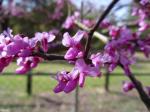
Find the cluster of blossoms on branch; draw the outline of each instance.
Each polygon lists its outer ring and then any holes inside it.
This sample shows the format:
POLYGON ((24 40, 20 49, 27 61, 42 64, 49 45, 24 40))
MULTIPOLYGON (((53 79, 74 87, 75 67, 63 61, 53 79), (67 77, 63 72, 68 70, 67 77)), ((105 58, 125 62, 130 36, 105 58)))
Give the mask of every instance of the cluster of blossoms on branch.
MULTIPOLYGON (((133 15, 139 16, 139 19, 137 21, 140 27, 136 32, 134 32, 125 26, 117 27, 119 26, 114 26, 107 21, 103 21, 99 26, 109 31, 109 35, 111 38, 109 42, 105 46, 103 51, 94 54, 90 54, 90 56, 86 56, 86 49, 81 41, 89 34, 83 31, 78 31, 72 38, 68 32, 63 34, 62 45, 68 48, 67 52, 64 56, 64 59, 74 66, 71 71, 62 71, 57 74, 56 79, 58 82, 57 86, 54 88, 54 92, 57 93, 64 91, 66 93, 73 91, 78 85, 83 88, 85 81, 86 77, 101 77, 102 75, 101 68, 106 67, 110 73, 118 66, 124 70, 125 75, 128 76, 132 75, 131 71, 130 66, 136 62, 135 54, 137 50, 139 50, 144 53, 147 58, 150 54, 150 37, 148 34, 146 38, 142 38, 143 32, 149 29, 149 25, 146 20, 150 16, 148 12, 149 12, 149 8, 150 4, 147 0, 141 0, 141 7, 133 10, 133 15)), ((0 73, 6 67, 15 59, 17 60, 17 65, 20 66, 16 69, 16 73, 20 74, 24 74, 37 66, 40 61, 44 60, 39 55, 33 54, 38 52, 43 53, 47 53, 49 47, 49 43, 54 42, 55 36, 52 32, 37 32, 34 37, 30 39, 25 36, 20 34, 14 35, 12 34, 12 30, 9 29, 0 34, 0 73)), ((75 25, 75 21, 80 18, 80 12, 75 12, 72 16, 68 16, 62 27, 69 29, 75 25)), ((126 92, 136 87, 132 82, 124 81, 123 86, 123 90, 126 92)), ((89 27, 93 24, 90 20, 82 20, 83 24, 89 27)), ((150 94, 150 90, 149 87, 145 87, 146 91, 150 94)))
POLYGON ((0 66, 0 68, 1 72, 2 72, 4 68, 10 64, 13 60, 14 59, 18 60, 17 61, 17 65, 20 67, 16 69, 16 73, 20 74, 24 74, 31 70, 33 68, 35 68, 40 61, 41 59, 37 56, 32 56, 33 52, 36 52, 40 50, 41 49, 44 51, 42 52, 47 52, 48 48, 48 43, 52 42, 55 38, 55 37, 53 34, 45 32, 39 33, 39 32, 34 35, 36 36, 30 39, 29 38, 25 36, 20 34, 14 35, 12 35, 12 30, 8 29, 9 30, 5 31, 1 34, 0 35, 0 63, 2 63, 0 66))
MULTIPOLYGON (((149 24, 145 22, 147 18, 148 17, 149 17, 148 13, 149 9, 149 4, 148 0, 145 0, 141 1, 141 10, 140 8, 135 11, 134 9, 133 15, 139 16, 139 18, 137 21, 138 25, 139 23, 139 28, 136 32, 135 30, 134 32, 125 26, 118 27, 116 26, 111 25, 109 22, 105 22, 105 21, 101 23, 100 27, 105 28, 107 28, 109 32, 109 36, 111 37, 110 41, 106 44, 103 51, 95 54, 91 54, 91 55, 88 60, 84 59, 84 50, 80 43, 81 37, 77 31, 77 34, 71 39, 68 33, 64 33, 63 44, 64 46, 69 47, 69 49, 66 53, 65 55, 65 59, 69 61, 74 61, 75 66, 71 72, 67 72, 65 71, 58 73, 57 78, 58 84, 54 90, 56 93, 59 92, 63 91, 67 93, 71 91, 76 88, 77 84, 77 82, 81 88, 84 84, 85 78, 85 76, 89 76, 100 77, 101 75, 101 68, 106 67, 110 73, 111 72, 118 66, 121 67, 124 71, 126 76, 132 75, 131 69, 130 65, 134 64, 136 61, 135 53, 138 50, 144 53, 144 55, 148 58, 150 54, 150 38, 148 35, 145 39, 140 38, 143 36, 144 31, 149 29, 149 24), (76 47, 76 43, 78 43, 79 47, 76 47), (91 69, 94 72, 90 72, 91 69), (78 39, 77 41, 77 36, 78 34, 78 39), (76 76, 76 78, 73 77, 76 76)), ((123 84, 123 89, 126 93, 127 92, 135 87, 133 83, 128 81, 124 81, 123 84)), ((68 23, 66 28, 69 28, 73 26, 75 21, 79 16, 75 16, 75 13, 74 15, 67 18, 66 23, 68 23)), ((150 90, 149 87, 145 87, 147 93, 149 94, 150 90)))
POLYGON ((67 61, 68 59, 69 63, 71 63, 75 65, 71 72, 64 71, 57 74, 58 85, 54 88, 54 92, 58 93, 59 92, 63 91, 67 93, 70 92, 75 89, 78 85, 78 83, 80 87, 83 87, 85 79, 88 76, 93 77, 97 77, 101 76, 101 74, 99 70, 99 67, 92 64, 90 64, 86 63, 83 57, 84 57, 84 50, 81 43, 80 42, 83 37, 85 33, 86 32, 80 31, 78 31, 75 36, 71 37, 68 33, 65 33, 63 38, 62 43, 64 46, 69 47, 69 48, 64 57, 67 61))
MULTIPOLYGON (((133 30, 128 28, 127 26, 116 26, 107 21, 104 20, 107 15, 119 0, 113 0, 111 3, 100 17, 97 22, 89 19, 84 19, 80 13, 76 11, 72 15, 68 16, 62 25, 62 29, 66 31, 73 30, 78 20, 82 24, 81 28, 86 27, 87 32, 79 30, 77 32, 74 36, 70 36, 69 32, 63 32, 62 41, 62 45, 68 49, 63 57, 61 56, 52 54, 48 54, 49 45, 53 42, 59 32, 58 29, 54 29, 49 32, 37 32, 33 38, 29 38, 26 36, 21 34, 13 35, 11 29, 7 29, 7 30, 0 34, 0 72, 2 72, 4 68, 8 66, 13 60, 17 59, 17 65, 19 66, 16 70, 16 74, 25 74, 29 71, 37 66, 40 61, 47 60, 66 60, 68 63, 73 65, 72 71, 61 71, 57 73, 56 78, 58 83, 54 89, 55 93, 63 92, 68 93, 73 91, 77 86, 82 87, 84 86, 87 77, 95 77, 100 78, 102 75, 102 68, 107 68, 108 72, 112 72, 118 67, 123 69, 124 73, 131 81, 123 81, 123 91, 127 92, 135 88, 139 94, 140 98, 150 111, 150 87, 143 86, 141 82, 135 78, 131 70, 131 65, 136 63, 136 59, 135 55, 136 51, 140 51, 148 58, 150 54, 150 36, 147 32, 150 27, 149 21, 148 20, 150 16, 150 4, 149 0, 141 0, 139 7, 133 9, 132 15, 138 18, 136 21, 138 28, 133 30), (98 28, 107 30, 107 37, 109 34, 109 40, 106 44, 103 50, 96 53, 89 52, 91 47, 92 39, 94 33, 99 36, 106 37, 96 32, 95 32, 98 28), (87 40, 85 45, 83 40, 83 39, 87 40)), ((54 9, 54 14, 50 15, 51 19, 60 19, 62 15, 61 10, 64 6, 64 0, 57 0, 56 5, 61 7, 54 9)), ((9 5, 12 5, 11 1, 9 5)))
POLYGON ((150 13, 150 4, 149 0, 141 0, 140 5, 141 6, 133 8, 132 16, 133 14, 133 16, 137 16, 138 18, 137 23, 139 26, 139 31, 142 31, 140 32, 145 31, 150 28, 150 22, 149 24, 148 20, 150 16, 149 11, 150 13))
MULTIPOLYGON (((71 72, 64 71, 59 73, 58 74, 57 79, 59 83, 58 84, 54 90, 56 93, 62 91, 66 92, 67 93, 71 91, 76 87, 78 82, 80 87, 83 87, 85 79, 86 76, 99 77, 101 76, 101 68, 105 67, 108 68, 108 71, 111 72, 118 66, 122 66, 123 69, 126 75, 131 75, 130 65, 135 63, 136 59, 134 55, 137 49, 144 53, 146 57, 148 57, 150 53, 150 39, 149 37, 145 39, 141 39, 139 33, 132 32, 131 30, 126 27, 119 27, 109 26, 110 31, 110 35, 112 38, 105 46, 103 52, 99 52, 95 54, 91 54, 91 55, 87 62, 83 57, 84 57, 84 50, 82 46, 81 45, 80 41, 84 35, 84 34, 85 33, 80 31, 76 33, 76 35, 71 38, 69 34, 65 32, 62 42, 64 46, 69 47, 69 49, 66 53, 64 57, 65 57, 65 59, 73 63, 75 66, 71 72)), ((133 84, 130 82, 125 81, 123 84, 124 84, 123 89, 125 92, 134 88, 133 84)))
POLYGON ((93 20, 88 19, 84 19, 84 18, 81 20, 81 14, 77 11, 76 10, 73 14, 73 15, 67 17, 62 26, 63 28, 68 29, 73 29, 76 25, 76 21, 82 21, 80 22, 82 23, 86 26, 88 27, 92 27, 95 23, 95 21, 93 20))

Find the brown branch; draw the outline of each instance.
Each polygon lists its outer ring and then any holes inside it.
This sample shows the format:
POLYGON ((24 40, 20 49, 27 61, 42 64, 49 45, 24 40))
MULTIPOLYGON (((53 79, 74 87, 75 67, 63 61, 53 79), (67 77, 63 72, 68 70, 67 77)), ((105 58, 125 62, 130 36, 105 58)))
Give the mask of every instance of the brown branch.
POLYGON ((105 18, 109 13, 111 10, 119 0, 113 0, 104 12, 100 17, 98 21, 90 32, 89 31, 88 38, 85 49, 85 53, 84 58, 86 59, 88 56, 89 51, 91 46, 91 42, 94 32, 96 31, 100 24, 105 18))
POLYGON ((58 60, 65 60, 64 57, 65 56, 53 54, 49 54, 37 53, 33 53, 32 56, 37 56, 49 61, 58 60))
MULTIPOLYGON (((46 54, 37 52, 34 53, 33 52, 31 56, 37 56, 49 61, 60 60, 66 60, 63 55, 50 54, 46 54)), ((85 60, 89 63, 91 63, 91 60, 89 59, 85 60)), ((74 58, 76 59, 69 60, 71 61, 75 61, 79 58, 74 58)))
POLYGON ((2 5, 3 1, 4 0, 0 0, 0 7, 2 5))
POLYGON ((141 99, 149 111, 150 111, 150 98, 146 93, 143 88, 143 87, 140 81, 137 80, 134 76, 134 74, 132 74, 128 76, 130 80, 131 80, 135 87, 141 99))
MULTIPOLYGON (((128 77, 134 85, 136 90, 137 90, 138 94, 139 94, 140 98, 143 102, 149 111, 150 111, 150 98, 145 91, 144 92, 143 86, 140 81, 139 81, 135 78, 134 73, 133 75, 132 73, 128 75, 128 77)), ((120 64, 120 67, 123 68, 123 65, 120 64)))

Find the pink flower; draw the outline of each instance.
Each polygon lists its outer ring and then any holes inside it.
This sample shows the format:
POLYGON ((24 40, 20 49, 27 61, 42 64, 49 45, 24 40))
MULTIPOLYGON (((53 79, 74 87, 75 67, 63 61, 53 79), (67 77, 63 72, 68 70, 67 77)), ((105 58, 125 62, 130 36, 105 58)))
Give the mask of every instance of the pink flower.
POLYGON ((149 0, 142 0, 139 2, 143 5, 147 5, 145 4, 150 3, 149 0))
POLYGON ((32 44, 33 44, 32 47, 33 45, 36 46, 37 42, 40 42, 44 52, 47 52, 48 50, 48 43, 52 42, 55 38, 55 36, 53 34, 45 32, 39 33, 39 32, 35 34, 35 38, 31 41, 33 41, 32 44))
POLYGON ((70 77, 72 76, 68 74, 68 73, 64 71, 59 73, 58 73, 56 78, 58 82, 57 86, 54 88, 54 92, 57 93, 64 91, 66 93, 68 93, 74 90, 77 85, 78 80, 76 79, 74 80, 70 77))
POLYGON ((140 48, 140 49, 148 59, 150 52, 150 42, 149 44, 150 40, 149 38, 145 40, 138 40, 138 42, 137 42, 140 48))
POLYGON ((87 19, 83 19, 82 23, 86 26, 88 27, 92 27, 93 26, 95 22, 91 20, 87 19))
POLYGON ((22 51, 29 47, 28 40, 28 38, 27 37, 23 38, 19 35, 18 35, 14 36, 14 37, 11 42, 4 47, 4 51, 6 52, 8 56, 11 56, 16 55, 21 52, 22 49, 22 51))
POLYGON ((25 58, 21 57, 17 59, 17 65, 20 66, 20 67, 16 69, 16 73, 19 74, 25 74, 33 68, 35 68, 38 64, 40 61, 38 57, 27 57, 25 58))
POLYGON ((108 20, 103 20, 103 21, 100 25, 101 28, 108 28, 112 25, 111 24, 108 20))
POLYGON ((130 91, 134 88, 135 88, 133 83, 132 82, 124 81, 123 84, 123 91, 126 92, 130 91))
POLYGON ((102 53, 104 54, 100 53, 99 53, 91 55, 91 59, 93 64, 96 66, 100 66, 100 67, 105 65, 109 66, 108 67, 109 72, 112 72, 116 67, 118 63, 119 59, 118 55, 116 54, 114 53, 116 52, 112 52, 115 54, 111 54, 110 52, 110 54, 106 52, 102 53))
POLYGON ((10 57, 3 57, 1 58, 0 59, 0 72, 2 72, 4 68, 8 66, 12 60, 14 58, 10 57))
POLYGON ((110 30, 109 33, 109 35, 113 38, 111 39, 115 39, 118 38, 119 34, 119 28, 114 26, 111 26, 109 30, 110 30))
POLYGON ((99 67, 95 67, 89 64, 88 66, 83 59, 78 59, 75 64, 75 66, 72 71, 68 73, 64 71, 59 73, 58 73, 56 78, 58 82, 57 86, 54 88, 54 92, 56 93, 64 91, 66 93, 68 93, 74 90, 77 87, 78 83, 80 87, 83 87, 84 86, 85 78, 88 76, 93 77, 97 77, 101 76, 101 74, 99 70, 99 67))
POLYGON ((143 32, 144 31, 149 29, 150 27, 150 25, 144 21, 140 21, 139 24, 140 28, 139 26, 139 31, 143 32))
POLYGON ((75 13, 71 16, 68 16, 65 22, 64 22, 62 27, 66 29, 69 29, 73 27, 74 25, 75 20, 76 20, 80 17, 80 13, 78 12, 73 12, 75 13))
POLYGON ((76 48, 76 47, 73 47, 69 48, 69 49, 66 53, 64 57, 65 59, 70 60, 76 58, 83 57, 83 52, 76 48))
POLYGON ((86 32, 80 31, 79 31, 72 37, 70 36, 68 32, 64 33, 62 43, 64 46, 69 47, 69 48, 64 57, 65 57, 65 59, 69 60, 81 57, 83 57, 83 53, 81 44, 80 43, 80 42, 83 37, 85 33, 86 32))
POLYGON ((93 77, 97 77, 101 76, 101 74, 99 68, 100 67, 96 67, 89 64, 88 66, 83 59, 78 59, 75 64, 75 65, 74 69, 69 73, 71 74, 73 79, 75 79, 79 78, 79 86, 82 87, 83 87, 86 75, 87 76, 93 77))

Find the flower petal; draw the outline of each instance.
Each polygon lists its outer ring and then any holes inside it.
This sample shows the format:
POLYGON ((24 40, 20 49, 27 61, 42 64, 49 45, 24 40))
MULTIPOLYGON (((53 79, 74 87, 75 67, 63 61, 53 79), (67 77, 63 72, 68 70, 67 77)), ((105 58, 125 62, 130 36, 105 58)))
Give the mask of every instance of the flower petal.
POLYGON ((79 86, 82 87, 83 87, 85 80, 85 74, 84 73, 80 73, 79 78, 79 86))
POLYGON ((64 92, 67 93, 71 92, 72 91, 76 88, 78 80, 77 79, 76 80, 72 80, 68 81, 68 84, 67 82, 65 89, 64 87, 64 92))
POLYGON ((71 40, 72 42, 71 37, 67 31, 65 34, 64 32, 62 43, 64 46, 69 47, 71 46, 71 40))
POLYGON ((69 49, 66 53, 64 57, 64 58, 68 60, 75 59, 78 54, 79 50, 76 48, 71 48, 73 47, 69 48, 69 49))
POLYGON ((99 76, 101 76, 101 71, 100 73, 99 67, 92 67, 88 66, 85 72, 89 75, 88 76, 94 77, 99 76))
POLYGON ((63 91, 64 87, 65 89, 66 83, 64 82, 59 82, 58 85, 52 90, 56 93, 60 93, 59 92, 63 91))
POLYGON ((48 39, 47 37, 48 42, 52 42, 56 37, 55 35, 51 34, 49 34, 48 39))
POLYGON ((18 68, 17 67, 16 72, 18 74, 26 74, 29 70, 29 69, 23 66, 22 66, 18 68))
POLYGON ((77 44, 81 41, 81 40, 83 37, 85 33, 84 31, 78 31, 73 37, 73 39, 76 45, 77 44))
POLYGON ((81 72, 79 73, 86 71, 87 67, 87 66, 84 60, 82 59, 78 59, 76 62, 75 67, 81 72))
POLYGON ((41 42, 44 53, 45 52, 49 51, 48 50, 48 43, 47 38, 43 38, 41 42))

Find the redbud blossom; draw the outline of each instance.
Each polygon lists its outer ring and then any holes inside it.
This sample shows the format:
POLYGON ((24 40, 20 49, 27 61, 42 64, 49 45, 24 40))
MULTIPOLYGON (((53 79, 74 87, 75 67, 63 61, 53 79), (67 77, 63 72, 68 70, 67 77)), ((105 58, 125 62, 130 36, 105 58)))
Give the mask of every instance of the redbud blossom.
POLYGON ((86 32, 80 31, 79 31, 72 37, 68 34, 70 33, 65 32, 67 33, 64 33, 62 43, 65 47, 69 47, 69 48, 64 57, 66 58, 64 59, 70 60, 81 57, 83 57, 83 53, 84 55, 81 44, 80 43, 80 42, 83 37, 85 33, 86 32))
POLYGON ((126 92, 130 91, 134 88, 134 84, 132 82, 124 81, 123 84, 123 91, 126 92))

